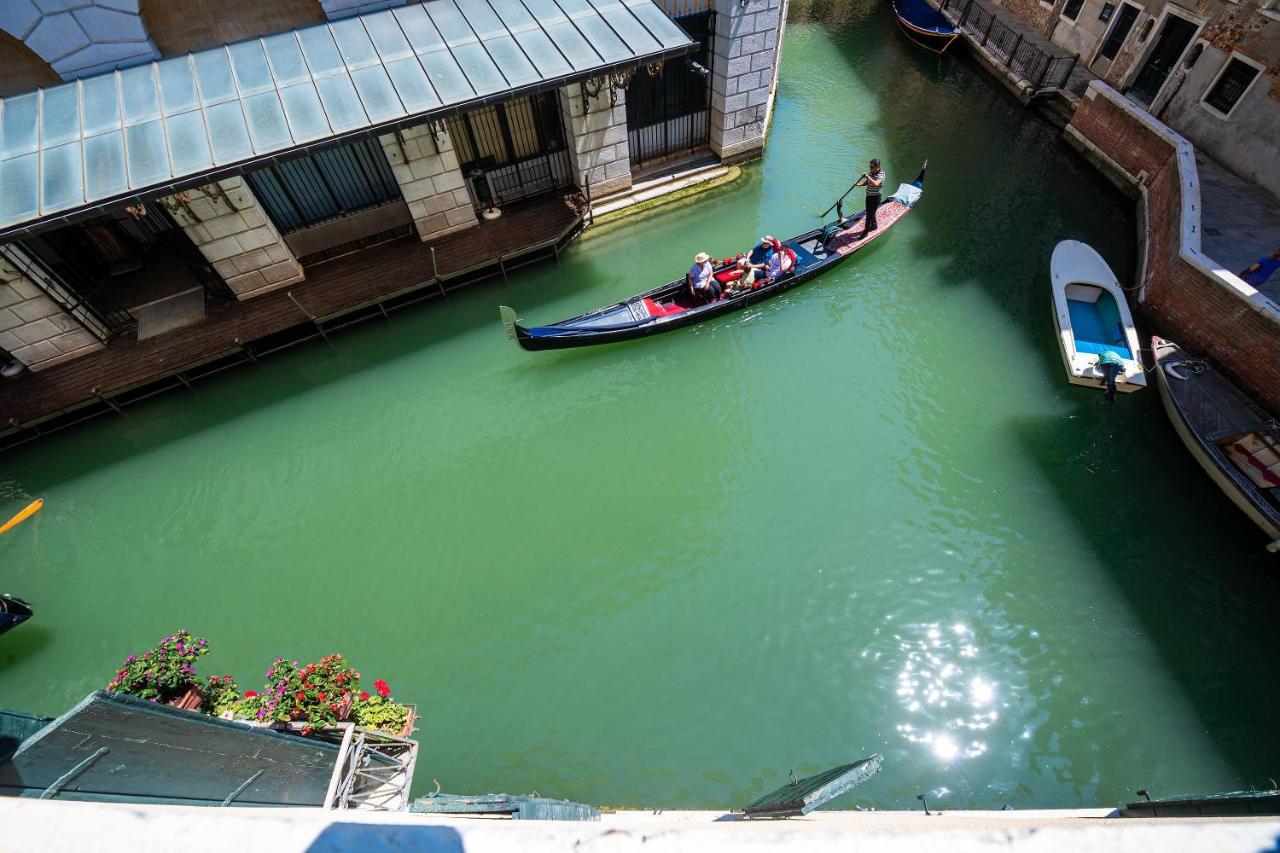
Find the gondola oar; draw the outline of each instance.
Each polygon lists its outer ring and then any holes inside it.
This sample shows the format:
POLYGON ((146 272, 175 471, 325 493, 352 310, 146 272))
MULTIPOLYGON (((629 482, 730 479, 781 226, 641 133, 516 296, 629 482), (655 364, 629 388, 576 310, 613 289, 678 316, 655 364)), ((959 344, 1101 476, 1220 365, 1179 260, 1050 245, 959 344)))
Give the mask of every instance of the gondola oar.
POLYGON ((820 215, 820 218, 825 218, 830 212, 838 207, 844 200, 850 192, 858 186, 856 182, 852 185, 839 197, 835 203, 820 215))
POLYGON ((40 510, 44 503, 43 499, 37 499, 35 500, 0 527, 0 534, 4 534, 15 527, 40 510))

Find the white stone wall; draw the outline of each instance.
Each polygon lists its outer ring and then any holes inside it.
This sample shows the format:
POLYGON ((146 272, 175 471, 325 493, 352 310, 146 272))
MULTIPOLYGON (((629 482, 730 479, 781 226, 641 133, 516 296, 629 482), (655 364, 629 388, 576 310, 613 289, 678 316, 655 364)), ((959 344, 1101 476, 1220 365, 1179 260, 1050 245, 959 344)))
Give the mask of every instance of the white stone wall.
POLYGON ((782 26, 783 0, 749 0, 744 9, 740 0, 715 0, 716 30, 712 50, 711 149, 723 159, 741 158, 763 147, 767 130, 767 117, 772 96, 782 26))
POLYGON ((6 257, 0 254, 0 347, 32 370, 40 370, 102 348, 103 344, 45 294, 6 257))
MULTIPOLYGON (((584 109, 582 84, 574 84, 561 88, 559 92, 570 156, 576 184, 582 190, 589 189, 593 201, 605 195, 629 188, 631 184, 630 155, 627 135, 625 89, 613 90, 615 96, 611 99, 609 82, 604 82, 597 95, 589 97, 584 109)), ((589 81, 589 91, 595 91, 594 81, 589 81)))
POLYGON ((394 133, 380 136, 379 140, 400 186, 421 240, 428 241, 478 225, 473 203, 465 184, 450 136, 443 127, 439 128, 434 140, 429 128, 424 124, 401 130, 399 141, 394 133))
POLYGON ((234 177, 184 192, 161 200, 197 247, 211 263, 238 299, 242 300, 302 281, 305 277, 303 269, 242 178, 234 177))

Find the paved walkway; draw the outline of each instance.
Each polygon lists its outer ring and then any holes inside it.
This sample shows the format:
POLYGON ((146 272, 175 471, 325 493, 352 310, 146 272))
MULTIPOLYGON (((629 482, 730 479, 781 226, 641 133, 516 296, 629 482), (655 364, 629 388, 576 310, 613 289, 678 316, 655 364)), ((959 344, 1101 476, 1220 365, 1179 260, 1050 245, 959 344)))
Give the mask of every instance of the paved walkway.
MULTIPOLYGON (((1214 160, 1197 151, 1196 160, 1201 187, 1202 249, 1206 255, 1233 273, 1239 273, 1260 257, 1280 249, 1280 202, 1260 189, 1229 172, 1214 160)), ((1280 304, 1280 273, 1259 289, 1275 303, 1280 304)))

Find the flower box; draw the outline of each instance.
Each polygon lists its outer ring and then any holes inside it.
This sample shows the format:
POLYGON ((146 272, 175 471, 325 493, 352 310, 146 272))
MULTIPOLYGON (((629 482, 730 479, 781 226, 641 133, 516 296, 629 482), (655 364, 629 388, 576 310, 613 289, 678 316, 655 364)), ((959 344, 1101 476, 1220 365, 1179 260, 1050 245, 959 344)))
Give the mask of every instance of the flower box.
POLYGON ((199 710, 204 702, 205 695, 202 689, 197 685, 191 685, 181 694, 167 701, 166 705, 186 710, 199 710))

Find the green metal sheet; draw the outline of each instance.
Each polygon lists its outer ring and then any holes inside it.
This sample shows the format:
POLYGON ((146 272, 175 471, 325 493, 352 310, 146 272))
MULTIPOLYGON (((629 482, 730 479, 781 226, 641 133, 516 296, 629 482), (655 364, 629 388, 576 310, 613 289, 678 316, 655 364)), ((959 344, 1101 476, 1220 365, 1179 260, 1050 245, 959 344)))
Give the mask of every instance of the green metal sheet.
POLYGON ((15 753, 21 743, 42 729, 51 722, 51 718, 30 714, 25 712, 0 709, 0 762, 5 761, 15 753))
POLYGON ((561 800, 525 795, 492 794, 484 795, 463 795, 438 794, 421 797, 410 805, 409 812, 437 814, 507 815, 517 820, 595 821, 600 819, 600 810, 588 805, 561 800))
POLYGON ((1280 790, 1264 791, 1245 791, 1171 797, 1130 803, 1120 808, 1119 813, 1121 817, 1221 817, 1257 815, 1273 816, 1280 815, 1280 790))
POLYGON ((825 772, 801 779, 792 781, 752 802, 745 810, 747 817, 786 817, 806 814, 832 800, 875 775, 880 769, 883 758, 877 754, 860 761, 840 766, 825 772))

